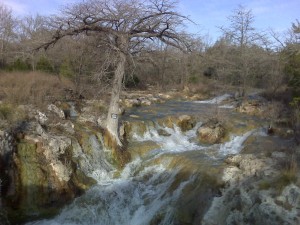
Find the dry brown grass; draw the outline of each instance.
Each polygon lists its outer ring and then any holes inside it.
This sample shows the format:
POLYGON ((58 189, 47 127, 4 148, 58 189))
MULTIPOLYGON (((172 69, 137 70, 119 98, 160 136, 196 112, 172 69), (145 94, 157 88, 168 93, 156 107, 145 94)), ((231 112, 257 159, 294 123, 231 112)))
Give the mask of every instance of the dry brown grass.
POLYGON ((0 100, 10 103, 15 104, 33 104, 40 105, 46 102, 55 100, 59 100, 64 98, 66 88, 72 88, 73 86, 72 82, 66 79, 62 78, 61 79, 57 76, 47 74, 39 72, 16 72, 10 73, 6 72, 2 72, 0 75, 0 100))
POLYGON ((279 175, 275 181, 273 182, 273 186, 280 192, 288 185, 292 183, 296 183, 298 178, 298 165, 297 158, 295 154, 291 153, 283 162, 281 162, 282 165, 281 166, 282 168, 279 175))

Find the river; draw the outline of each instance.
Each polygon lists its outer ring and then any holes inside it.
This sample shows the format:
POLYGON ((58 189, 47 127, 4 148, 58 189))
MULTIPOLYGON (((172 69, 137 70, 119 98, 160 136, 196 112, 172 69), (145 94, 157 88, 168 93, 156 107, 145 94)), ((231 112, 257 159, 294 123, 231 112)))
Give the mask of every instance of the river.
MULTIPOLYGON (((154 122, 155 126, 148 127, 146 132, 142 134, 135 134, 132 139, 129 148, 144 148, 147 144, 147 149, 141 154, 135 154, 132 160, 122 171, 118 172, 105 161, 98 164, 90 175, 97 179, 97 184, 80 197, 76 198, 71 204, 67 206, 54 218, 31 222, 27 225, 77 225, 81 224, 96 225, 168 225, 195 224, 201 224, 201 219, 209 207, 214 197, 220 195, 219 189, 223 185, 220 181, 220 175, 224 164, 223 160, 229 155, 239 153, 244 147, 244 143, 248 138, 253 137, 262 142, 268 138, 265 132, 266 121, 253 117, 237 113, 230 104, 220 103, 229 96, 223 96, 224 98, 213 99, 208 101, 196 102, 171 101, 161 104, 138 108, 134 108, 123 116, 123 120, 134 121, 134 120, 153 121, 171 115, 179 115, 186 114, 196 116, 198 123, 193 129, 183 132, 176 125, 171 128, 154 122), (208 118, 213 116, 220 116, 225 122, 232 121, 234 128, 228 141, 221 144, 207 145, 199 143, 197 139, 197 128, 208 118), (169 135, 160 135, 161 130, 169 135)), ((93 144, 98 151, 104 151, 96 139, 92 139, 93 144)))

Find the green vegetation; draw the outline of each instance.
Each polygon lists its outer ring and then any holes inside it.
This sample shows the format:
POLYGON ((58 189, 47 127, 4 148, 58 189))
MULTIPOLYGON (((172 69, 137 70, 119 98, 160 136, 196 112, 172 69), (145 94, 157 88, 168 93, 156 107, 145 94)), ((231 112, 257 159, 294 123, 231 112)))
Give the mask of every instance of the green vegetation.
POLYGON ((59 75, 63 77, 70 78, 74 77, 74 72, 72 68, 72 66, 70 60, 66 59, 65 59, 61 65, 60 67, 59 74, 59 75))
POLYGON ((38 61, 36 65, 36 70, 43 72, 49 73, 53 73, 54 71, 53 67, 49 60, 46 57, 42 56, 38 61))
POLYGON ((14 109, 10 106, 12 105, 4 104, 0 104, 0 119, 8 120, 13 117, 14 111, 14 109))
POLYGON ((31 69, 30 63, 29 65, 28 62, 22 60, 22 59, 19 58, 15 60, 12 64, 8 66, 8 71, 30 71, 31 69))

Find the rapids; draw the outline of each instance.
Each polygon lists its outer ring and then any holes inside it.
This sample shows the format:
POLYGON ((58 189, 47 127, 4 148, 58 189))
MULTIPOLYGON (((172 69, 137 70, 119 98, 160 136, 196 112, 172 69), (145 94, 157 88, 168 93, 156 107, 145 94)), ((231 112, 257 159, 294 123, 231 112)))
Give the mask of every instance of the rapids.
MULTIPOLYGON (((211 203, 212 198, 219 194, 219 178, 223 160, 227 155, 239 153, 243 149, 245 141, 252 136, 264 137, 265 133, 263 129, 264 123, 256 118, 239 114, 230 107, 214 107, 231 96, 224 95, 208 101, 188 102, 178 102, 172 101, 162 104, 139 108, 134 108, 123 117, 124 120, 133 120, 130 115, 138 115, 138 120, 153 120, 170 115, 180 115, 184 114, 197 115, 198 123, 191 131, 183 132, 175 125, 171 128, 162 126, 157 124, 153 127, 148 127, 144 135, 134 134, 132 142, 141 143, 141 145, 151 142, 156 144, 143 155, 136 157, 118 174, 107 161, 102 159, 91 173, 98 183, 84 194, 76 199, 62 210, 55 218, 30 222, 28 225, 77 225, 81 224, 94 225, 155 225, 200 224, 201 219, 211 203), (197 139, 197 130, 205 120, 217 111, 226 121, 234 120, 233 125, 234 129, 228 141, 222 144, 208 145, 201 144, 197 139), (159 134, 158 130, 165 130, 170 135, 164 136, 159 134), (252 123, 249 127, 245 122, 252 123)), ((95 137, 90 139, 91 144, 98 151, 105 151, 95 137)))

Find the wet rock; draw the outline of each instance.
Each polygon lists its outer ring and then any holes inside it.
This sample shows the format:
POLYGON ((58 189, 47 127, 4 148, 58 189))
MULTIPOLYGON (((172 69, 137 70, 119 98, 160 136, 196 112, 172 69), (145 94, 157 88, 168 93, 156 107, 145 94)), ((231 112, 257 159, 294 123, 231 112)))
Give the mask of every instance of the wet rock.
MULTIPOLYGON (((102 152, 98 150, 94 152, 88 151, 84 152, 76 140, 69 137, 50 134, 44 130, 38 131, 41 126, 38 122, 32 122, 28 123, 23 128, 23 135, 9 135, 5 132, 1 132, 0 141, 0 179, 5 178, 6 182, 2 184, 3 188, 4 204, 7 209, 10 209, 8 217, 11 222, 17 224, 22 223, 24 219, 28 219, 39 216, 49 215, 56 212, 60 207, 69 202, 75 197, 82 193, 90 187, 95 184, 94 179, 90 178, 89 172, 93 170, 96 166, 91 162, 94 158, 99 164, 99 159, 95 152, 102 152), (92 164, 92 168, 87 166, 92 164)), ((87 144, 83 146, 87 148, 92 144, 87 144)))
POLYGON ((138 157, 142 157, 144 156, 152 150, 158 149, 159 147, 160 146, 156 143, 152 141, 146 141, 142 142, 132 142, 128 147, 128 152, 129 150, 133 158, 138 157))
POLYGON ((180 127, 183 132, 187 131, 188 130, 192 130, 190 129, 194 128, 195 124, 196 124, 196 120, 191 116, 187 115, 183 115, 179 116, 177 123, 177 126, 180 127))
POLYGON ((255 116, 261 115, 265 112, 266 108, 266 103, 260 100, 245 100, 247 101, 243 101, 239 107, 237 109, 238 112, 245 113, 249 115, 257 115, 255 116))
POLYGON ((160 136, 165 136, 166 137, 171 136, 171 134, 167 132, 167 131, 163 129, 160 129, 157 131, 160 136))
POLYGON ((160 93, 159 92, 158 96, 163 99, 168 100, 172 98, 172 96, 170 94, 160 93))
POLYGON ((144 121, 126 121, 121 125, 120 129, 120 133, 124 135, 122 136, 128 140, 132 139, 134 137, 138 136, 142 136, 145 134, 149 127, 153 127, 154 125, 154 123, 150 121, 146 122, 144 121))
POLYGON ((223 125, 219 122, 216 120, 209 120, 208 122, 203 124, 197 131, 198 137, 200 141, 201 142, 211 144, 220 143, 223 137, 224 139, 225 135, 225 129, 223 125))
POLYGON ((181 131, 183 132, 187 131, 191 129, 196 125, 196 121, 194 117, 187 115, 182 115, 178 117, 174 116, 170 116, 163 118, 157 120, 158 124, 163 127, 174 128, 174 125, 180 128, 181 131))
POLYGON ((150 106, 152 104, 151 100, 143 98, 141 100, 141 105, 146 106, 150 106))

